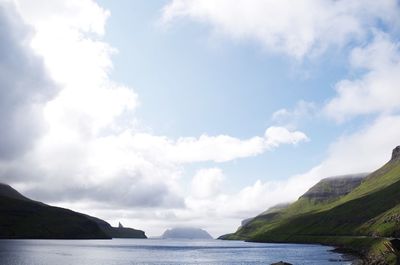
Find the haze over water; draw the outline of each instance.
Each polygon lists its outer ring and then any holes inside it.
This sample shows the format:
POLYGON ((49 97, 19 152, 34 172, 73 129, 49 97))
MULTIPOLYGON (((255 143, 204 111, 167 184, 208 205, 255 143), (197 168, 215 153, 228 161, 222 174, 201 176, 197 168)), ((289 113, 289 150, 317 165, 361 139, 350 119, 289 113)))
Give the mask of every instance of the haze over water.
POLYGON ((342 255, 331 251, 334 248, 323 246, 313 245, 254 243, 235 241, 208 240, 204 241, 195 240, 125 239, 114 239, 112 240, 0 240, 0 258, 1 264, 18 265, 70 265, 74 264, 85 265, 134 265, 138 264, 155 265, 201 264, 214 265, 232 265, 269 264, 283 260, 295 264, 319 265, 330 264, 334 265, 343 264, 352 264, 344 259, 342 255))

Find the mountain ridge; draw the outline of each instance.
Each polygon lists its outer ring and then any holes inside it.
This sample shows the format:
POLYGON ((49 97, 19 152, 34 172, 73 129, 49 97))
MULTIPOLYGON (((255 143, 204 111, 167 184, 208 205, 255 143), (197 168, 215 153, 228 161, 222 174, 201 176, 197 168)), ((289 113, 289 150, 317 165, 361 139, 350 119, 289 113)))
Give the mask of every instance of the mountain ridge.
POLYGON ((0 183, 0 238, 5 239, 99 239, 124 238, 128 237, 133 238, 146 238, 144 231, 128 228, 115 228, 105 221, 101 219, 67 209, 48 205, 40 202, 29 199, 7 184, 0 183))
MULTIPOLYGON (((394 237, 400 237, 400 147, 396 147, 392 153, 392 158, 385 165, 363 178, 360 184, 355 186, 346 194, 338 194, 337 198, 329 198, 325 201, 315 200, 307 196, 302 196, 287 208, 278 213, 268 214, 254 219, 239 229, 235 233, 222 236, 221 239, 236 239, 261 242, 321 243, 334 245, 360 252, 366 257, 379 257, 386 264, 393 264, 393 255, 388 254, 383 257, 380 253, 386 253, 385 242, 394 237)), ((366 264, 376 264, 370 261, 366 264)), ((309 190, 313 190, 319 183, 309 190)))

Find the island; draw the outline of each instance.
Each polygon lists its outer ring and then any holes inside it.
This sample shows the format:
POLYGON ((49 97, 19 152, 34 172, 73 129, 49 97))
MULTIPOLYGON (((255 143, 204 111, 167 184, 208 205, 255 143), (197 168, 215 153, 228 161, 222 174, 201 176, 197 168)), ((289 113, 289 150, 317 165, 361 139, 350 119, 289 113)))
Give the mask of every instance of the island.
POLYGON ((166 230, 161 237, 163 239, 213 239, 213 238, 208 232, 204 230, 199 228, 185 227, 176 227, 178 228, 174 228, 166 230))

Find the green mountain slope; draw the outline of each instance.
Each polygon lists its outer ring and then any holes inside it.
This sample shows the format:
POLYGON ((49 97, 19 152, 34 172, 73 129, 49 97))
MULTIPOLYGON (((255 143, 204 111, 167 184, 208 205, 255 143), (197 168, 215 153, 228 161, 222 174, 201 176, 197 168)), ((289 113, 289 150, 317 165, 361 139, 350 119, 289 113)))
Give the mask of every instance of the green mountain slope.
POLYGON ((125 228, 121 229, 112 227, 110 224, 100 219, 66 209, 47 205, 43 203, 31 200, 24 196, 8 185, 0 184, 0 238, 7 238, 54 239, 109 239, 113 237, 123 237, 146 238, 143 231, 125 228))
MULTIPOLYGON (((400 146, 393 150, 392 159, 381 168, 364 178, 357 186, 355 182, 353 187, 344 185, 349 188, 348 193, 337 192, 335 196, 315 197, 315 191, 321 191, 321 186, 326 186, 324 190, 332 190, 332 185, 323 180, 311 189, 297 201, 285 209, 277 213, 258 216, 242 227, 235 233, 224 237, 224 239, 241 239, 253 241, 282 242, 308 242, 334 244, 367 252, 372 251, 376 244, 380 244, 383 238, 400 237, 400 146)), ((343 191, 343 187, 337 189, 343 191)))
POLYGON ((314 186, 294 203, 287 205, 284 207, 272 207, 254 218, 241 227, 239 229, 235 234, 230 236, 240 239, 250 239, 263 230, 267 230, 275 225, 280 224, 281 221, 290 219, 296 216, 304 215, 305 213, 318 211, 324 208, 327 204, 331 203, 350 192, 360 185, 363 179, 368 174, 358 174, 356 175, 349 175, 327 178, 322 180, 314 186))

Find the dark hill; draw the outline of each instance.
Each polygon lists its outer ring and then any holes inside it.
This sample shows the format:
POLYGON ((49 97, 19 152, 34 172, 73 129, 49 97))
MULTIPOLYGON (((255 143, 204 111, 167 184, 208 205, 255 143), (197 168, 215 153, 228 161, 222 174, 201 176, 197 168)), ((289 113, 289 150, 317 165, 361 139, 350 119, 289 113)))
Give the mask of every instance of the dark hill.
POLYGON ((123 227, 120 223, 118 227, 113 227, 107 222, 101 219, 94 217, 90 216, 86 216, 90 219, 97 223, 97 224, 109 237, 114 238, 147 238, 144 231, 126 227, 123 227))
POLYGON ((113 228, 110 224, 100 219, 66 209, 47 205, 40 202, 34 201, 24 196, 10 186, 5 184, 0 184, 0 238, 7 239, 15 238, 24 239, 109 239, 113 237, 136 237, 145 238, 144 232, 139 230, 130 229, 121 231, 117 228, 113 228))
POLYGON ((0 196, 2 196, 19 200, 28 201, 34 202, 33 201, 24 196, 10 186, 6 184, 0 183, 0 196))

